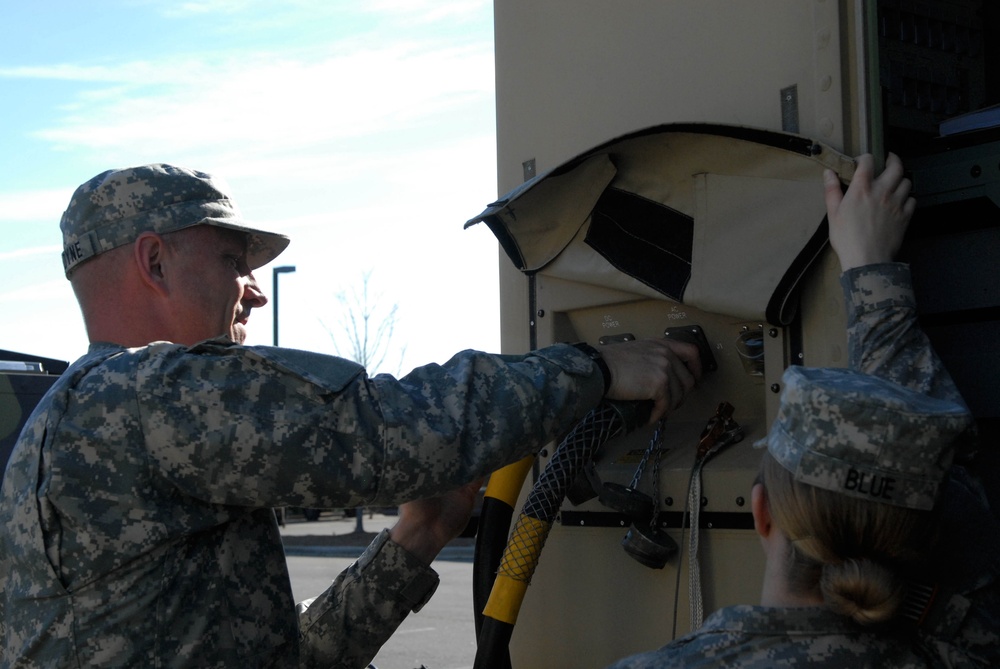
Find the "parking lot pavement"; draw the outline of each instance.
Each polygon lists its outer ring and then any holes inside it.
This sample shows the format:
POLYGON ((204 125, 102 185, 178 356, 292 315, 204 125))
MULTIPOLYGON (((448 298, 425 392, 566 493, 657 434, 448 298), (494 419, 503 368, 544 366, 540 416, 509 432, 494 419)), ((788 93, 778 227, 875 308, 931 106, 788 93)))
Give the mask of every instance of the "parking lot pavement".
MULTIPOLYGON (((354 533, 358 520, 352 515, 348 518, 342 510, 321 510, 319 519, 314 521, 306 520, 301 514, 286 512, 285 523, 280 529, 282 536, 337 535, 348 535, 354 533)), ((370 513, 366 511, 363 517, 363 526, 365 531, 376 533, 384 527, 388 527, 395 523, 397 516, 380 513, 370 513)))
MULTIPOLYGON (((436 561, 433 566, 441 578, 440 586, 426 606, 416 613, 411 613, 375 656, 374 663, 378 669, 418 669, 422 666, 428 669, 471 669, 476 653, 475 625, 472 598, 473 564, 466 562, 436 561)), ((341 571, 349 566, 353 560, 333 557, 305 557, 289 556, 287 560, 295 601, 318 596, 341 571)))
MULTIPOLYGON (((362 522, 363 532, 357 533, 357 518, 346 517, 341 510, 321 512, 319 520, 307 521, 299 514, 286 514, 284 525, 279 527, 286 554, 290 556, 321 557, 338 557, 357 558, 379 531, 396 523, 396 515, 365 512, 362 522)), ((474 554, 474 539, 455 539, 439 553, 438 560, 463 561, 472 562, 474 554)))
MULTIPOLYGON (((458 545, 446 547, 432 567, 441 575, 441 584, 434 596, 421 611, 408 617, 375 657, 374 664, 381 669, 471 669, 475 655, 475 630, 472 603, 473 539, 459 539, 458 545)), ((305 521, 301 516, 289 517, 280 529, 285 548, 293 593, 296 601, 315 596, 327 588, 333 579, 355 559, 378 531, 395 523, 396 516, 376 513, 370 516, 367 512, 363 519, 364 534, 356 534, 356 518, 345 518, 342 512, 323 512, 318 521, 305 521)))

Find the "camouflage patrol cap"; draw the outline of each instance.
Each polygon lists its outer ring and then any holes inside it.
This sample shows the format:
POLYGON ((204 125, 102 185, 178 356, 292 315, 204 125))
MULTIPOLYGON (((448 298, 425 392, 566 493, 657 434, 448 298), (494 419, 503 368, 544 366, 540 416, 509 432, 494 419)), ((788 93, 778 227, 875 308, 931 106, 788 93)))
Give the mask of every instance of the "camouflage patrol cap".
POLYGON ((766 445, 772 456, 800 482, 859 498, 915 509, 931 509, 936 501, 938 489, 951 463, 954 441, 972 424, 972 417, 964 406, 956 402, 933 398, 880 378, 845 369, 807 368, 794 366, 785 371, 778 414, 766 438, 760 445, 766 445))
POLYGON ((251 228, 246 224, 222 181, 206 173, 164 164, 151 164, 142 166, 111 170, 101 173, 80 186, 74 193, 60 223, 63 239, 63 265, 67 276, 80 263, 99 254, 132 242, 143 232, 166 233, 201 224, 211 225, 248 233, 248 264, 253 270, 271 261, 285 249, 289 242, 286 236, 251 228))

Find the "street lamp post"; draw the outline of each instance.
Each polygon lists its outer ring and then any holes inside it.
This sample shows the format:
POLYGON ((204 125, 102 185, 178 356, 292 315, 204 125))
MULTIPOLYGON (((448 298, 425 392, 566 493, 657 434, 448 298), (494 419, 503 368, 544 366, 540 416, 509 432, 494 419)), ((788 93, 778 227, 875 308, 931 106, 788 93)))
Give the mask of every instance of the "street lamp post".
MULTIPOLYGON (((272 282, 273 312, 273 345, 277 348, 279 341, 278 332, 279 334, 279 313, 278 309, 279 299, 279 283, 278 279, 280 274, 289 273, 296 271, 296 266, 281 266, 273 268, 272 282)), ((285 526, 285 507, 279 507, 274 509, 275 514, 278 521, 281 526, 285 526)))
POLYGON ((296 266, 281 266, 273 268, 273 280, 272 284, 273 302, 273 345, 278 347, 279 339, 279 313, 278 309, 279 301, 279 283, 278 279, 280 274, 295 272, 296 266))

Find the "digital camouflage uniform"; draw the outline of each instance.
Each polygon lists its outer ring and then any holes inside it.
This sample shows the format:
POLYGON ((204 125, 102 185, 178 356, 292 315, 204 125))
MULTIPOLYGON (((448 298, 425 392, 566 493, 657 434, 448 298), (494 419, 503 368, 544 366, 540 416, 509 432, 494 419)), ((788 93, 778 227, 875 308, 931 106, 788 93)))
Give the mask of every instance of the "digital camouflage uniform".
POLYGON ((360 366, 337 358, 279 348, 238 346, 224 339, 187 347, 162 342, 132 349, 97 343, 62 375, 31 417, 15 449, 4 480, 0 510, 0 632, 4 667, 363 667, 412 608, 421 603, 436 575, 382 533, 362 558, 307 607, 294 605, 273 506, 321 507, 387 506, 444 492, 531 453, 579 419, 601 399, 604 379, 590 359, 572 347, 560 344, 525 356, 504 357, 466 351, 444 365, 425 366, 398 380, 383 375, 368 378, 360 366))
MULTIPOLYGON (((1000 594, 997 586, 1000 569, 1000 531, 975 480, 961 467, 954 467, 943 485, 941 507, 944 531, 931 571, 933 577, 944 581, 935 604, 917 634, 908 636, 869 631, 823 607, 789 608, 739 605, 723 608, 711 615, 698 630, 655 651, 629 657, 613 665, 613 669, 648 669, 658 667, 761 669, 776 667, 845 667, 889 669, 933 667, 1000 667, 1000 594)), ((962 402, 957 390, 918 325, 909 269, 903 264, 887 263, 849 270, 841 279, 848 308, 848 332, 851 367, 937 398, 962 402)))
MULTIPOLYGON (((231 667, 363 667, 409 611, 418 609, 435 588, 438 575, 382 533, 326 593, 295 608, 272 506, 341 507, 384 505, 440 494, 528 454, 579 419, 600 400, 603 377, 591 360, 571 347, 557 346, 514 359, 466 351, 444 366, 425 366, 401 380, 367 376, 359 366, 341 359, 283 349, 241 347, 223 339, 187 348, 161 342, 133 349, 98 343, 60 377, 28 422, 9 462, 0 505, 0 667, 231 667)), ((288 237, 248 225, 222 181, 203 172, 162 163, 105 171, 78 187, 62 217, 63 265, 68 279, 94 257, 135 242, 142 233, 168 234, 199 224, 245 233, 247 266, 253 270, 273 260, 288 244, 288 237)))

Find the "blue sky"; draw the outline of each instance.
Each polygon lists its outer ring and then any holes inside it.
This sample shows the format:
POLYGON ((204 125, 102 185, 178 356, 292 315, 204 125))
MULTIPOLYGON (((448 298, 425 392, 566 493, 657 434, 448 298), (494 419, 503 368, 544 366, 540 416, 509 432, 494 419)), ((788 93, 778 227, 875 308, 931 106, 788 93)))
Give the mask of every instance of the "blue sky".
MULTIPOLYGON (((71 360, 86 351, 86 334, 68 282, 61 275, 58 219, 76 186, 108 168, 164 161, 224 176, 248 221, 290 235, 293 243, 274 264, 296 266, 297 272, 280 277, 281 345, 334 353, 330 332, 342 322, 337 297, 371 272, 371 287, 385 305, 398 304, 399 321, 394 338, 406 359, 389 363, 389 372, 444 359, 462 348, 500 349, 496 242, 484 225, 463 230, 463 223, 496 197, 492 8, 490 0, 216 0, 184 2, 154 0, 42 1, 30 3, 5 2, 0 10, 0 254, 0 348, 71 360)), ((251 315, 249 344, 272 343, 271 306, 251 315)), ((271 266, 257 271, 259 283, 271 294, 271 266)))

